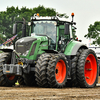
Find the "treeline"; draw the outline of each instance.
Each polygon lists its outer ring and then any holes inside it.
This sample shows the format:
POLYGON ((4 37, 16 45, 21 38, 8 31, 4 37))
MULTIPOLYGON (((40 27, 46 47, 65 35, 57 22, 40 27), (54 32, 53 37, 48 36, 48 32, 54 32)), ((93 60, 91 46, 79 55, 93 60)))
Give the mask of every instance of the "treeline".
POLYGON ((92 44, 96 45, 94 46, 99 45, 100 47, 100 21, 95 21, 94 24, 90 24, 88 29, 88 33, 83 37, 89 38, 91 40, 92 39, 91 45, 92 44))
MULTIPOLYGON (((14 25, 15 21, 22 21, 22 17, 23 18, 27 21, 25 22, 29 22, 31 17, 32 16, 36 13, 38 13, 42 16, 54 16, 58 13, 54 10, 56 9, 50 8, 45 8, 44 6, 40 6, 33 8, 29 9, 31 8, 22 7, 20 10, 18 7, 11 6, 13 7, 7 7, 6 11, 4 11, 0 12, 0 44, 4 42, 2 41, 5 41, 13 36, 12 32, 13 28, 13 23, 14 25), (3 33, 4 35, 7 37, 3 37, 3 33)), ((18 35, 16 39, 21 38, 22 31, 21 30, 22 26, 20 23, 17 28, 18 31, 17 32, 18 35)), ((28 25, 26 30, 27 36, 29 32, 29 28, 28 25)), ((60 16, 65 16, 69 17, 65 14, 60 14, 60 16)))

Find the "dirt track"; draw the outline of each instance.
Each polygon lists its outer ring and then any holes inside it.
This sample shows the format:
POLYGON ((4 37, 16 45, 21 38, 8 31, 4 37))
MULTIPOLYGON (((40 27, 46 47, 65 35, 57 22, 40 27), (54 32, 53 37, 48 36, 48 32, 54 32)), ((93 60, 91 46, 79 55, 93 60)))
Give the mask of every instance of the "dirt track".
MULTIPOLYGON (((100 100, 100 86, 98 86, 94 88, 87 88, 89 89, 85 88, 67 88, 59 89, 47 88, 31 87, 21 87, 15 86, 17 87, 0 87, 0 100, 59 100, 57 99, 62 100, 84 100, 82 99, 87 100, 100 100)), ((100 79, 99 82, 100 84, 100 79)))
POLYGON ((63 100, 80 100, 84 99, 87 100, 85 99, 90 100, 100 100, 100 87, 98 87, 90 89, 71 88, 59 89, 55 89, 41 88, 37 88, 31 87, 33 88, 27 87, 14 87, 10 88, 4 87, 0 87, 0 100, 37 100, 35 99, 42 100, 54 100, 58 99, 63 100))

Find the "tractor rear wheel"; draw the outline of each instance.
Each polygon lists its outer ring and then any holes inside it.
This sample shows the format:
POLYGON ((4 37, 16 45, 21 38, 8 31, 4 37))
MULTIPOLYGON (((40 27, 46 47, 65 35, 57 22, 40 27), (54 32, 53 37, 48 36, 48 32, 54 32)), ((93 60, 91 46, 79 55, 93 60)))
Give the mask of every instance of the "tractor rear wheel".
POLYGON ((0 54, 0 86, 10 86, 15 85, 15 83, 17 80, 17 76, 13 75, 4 75, 3 73, 3 69, 2 64, 10 64, 11 62, 11 53, 4 53, 4 52, 0 54))
POLYGON ((80 56, 84 49, 79 49, 81 50, 78 50, 77 54, 75 54, 77 55, 72 58, 72 62, 71 75, 71 81, 66 83, 69 84, 69 86, 73 86, 77 87, 78 86, 77 75, 76 76, 77 70, 78 60, 80 56))
POLYGON ((41 87, 48 87, 47 74, 47 72, 48 62, 51 56, 49 55, 51 54, 46 53, 44 54, 43 54, 39 57, 35 67, 35 74, 37 85, 41 87))
POLYGON ((81 87, 85 87, 89 88, 90 87, 94 87, 96 84, 98 80, 98 69, 99 71, 98 66, 97 59, 96 55, 94 51, 90 49, 85 49, 87 50, 84 50, 80 56, 78 61, 77 72, 77 76, 78 82, 80 86, 81 87))
POLYGON ((67 79, 67 75, 68 71, 67 68, 68 66, 67 59, 64 54, 55 54, 53 55, 52 55, 48 64, 47 71, 48 78, 47 76, 49 86, 52 87, 54 87, 61 88, 66 86, 67 79))

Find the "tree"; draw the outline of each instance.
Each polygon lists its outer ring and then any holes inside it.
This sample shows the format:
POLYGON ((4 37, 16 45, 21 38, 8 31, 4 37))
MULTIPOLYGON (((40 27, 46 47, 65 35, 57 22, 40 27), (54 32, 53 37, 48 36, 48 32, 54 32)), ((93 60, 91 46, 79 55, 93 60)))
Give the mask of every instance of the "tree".
POLYGON ((77 28, 73 26, 72 28, 73 38, 75 41, 77 37, 76 33, 76 30, 77 28))
MULTIPOLYGON (((0 33, 4 33, 6 36, 6 38, 4 38, 5 41, 13 36, 12 32, 13 28, 13 24, 17 21, 22 21, 22 19, 23 17, 26 21, 26 23, 30 21, 31 15, 32 17, 35 13, 39 13, 41 17, 42 16, 56 16, 57 13, 60 17, 64 17, 68 18, 68 17, 65 13, 63 14, 59 14, 59 13, 54 10, 56 9, 50 8, 45 8, 44 6, 38 5, 40 6, 31 9, 24 7, 23 6, 20 10, 18 7, 11 6, 13 7, 7 7, 6 11, 4 11, 0 12, 0 33)), ((17 27, 17 34, 18 34, 16 39, 19 38, 21 38, 22 30, 21 32, 22 26, 20 23, 17 27)), ((26 29, 27 37, 29 32, 29 28, 27 25, 26 29)))
POLYGON ((46 8, 43 6, 39 5, 38 7, 33 8, 32 14, 34 15, 35 13, 39 13, 41 17, 42 16, 55 16, 56 14, 56 13, 55 9, 51 8, 46 8))
POLYGON ((5 42, 5 38, 7 38, 1 34, 0 35, 0 45, 5 42))
POLYGON ((100 45, 100 21, 96 21, 93 25, 91 23, 88 29, 88 34, 87 34, 83 37, 89 38, 95 40, 91 43, 93 44, 97 44, 100 45))

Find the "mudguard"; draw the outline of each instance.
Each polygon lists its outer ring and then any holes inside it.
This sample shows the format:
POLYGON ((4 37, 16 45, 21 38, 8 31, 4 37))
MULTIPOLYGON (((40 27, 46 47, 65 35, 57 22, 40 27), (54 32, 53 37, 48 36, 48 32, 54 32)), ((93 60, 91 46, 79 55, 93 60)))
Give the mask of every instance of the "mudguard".
POLYGON ((77 52, 80 48, 87 49, 89 48, 81 42, 71 40, 66 47, 65 51, 64 52, 65 55, 76 55, 77 52))

